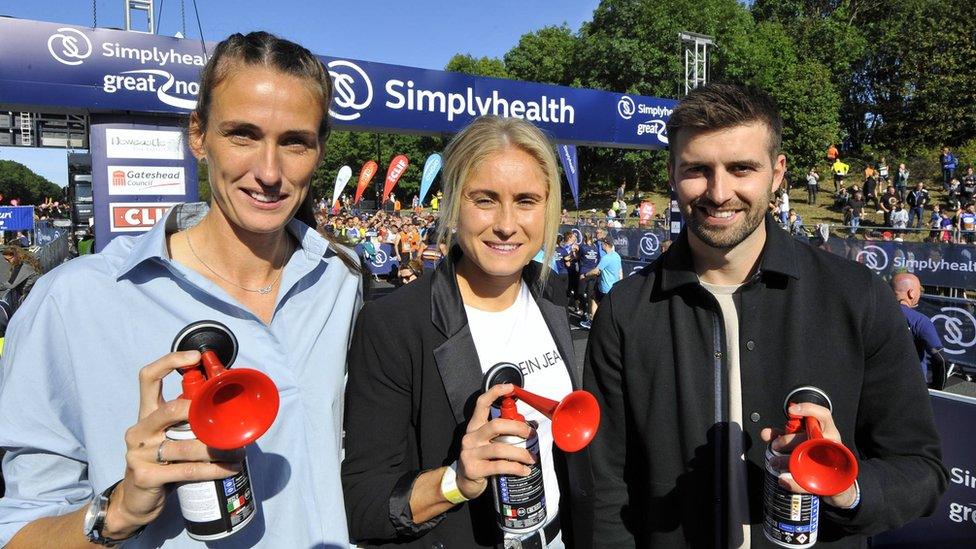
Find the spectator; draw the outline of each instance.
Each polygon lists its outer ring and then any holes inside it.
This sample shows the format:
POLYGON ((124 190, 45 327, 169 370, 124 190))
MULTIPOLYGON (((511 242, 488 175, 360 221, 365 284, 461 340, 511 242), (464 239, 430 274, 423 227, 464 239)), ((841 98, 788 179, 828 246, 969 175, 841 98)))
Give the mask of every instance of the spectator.
POLYGON ((820 176, 815 167, 812 166, 806 177, 808 197, 808 204, 815 204, 817 199, 817 194, 819 187, 819 182, 820 176))
POLYGON ((619 186, 616 191, 616 201, 622 201, 624 200, 625 192, 625 187, 626 183, 622 182, 619 186))
POLYGON ((884 226, 891 227, 891 214, 897 208, 898 199, 893 186, 889 186, 886 190, 885 194, 881 197, 880 204, 880 208, 884 216, 884 226))
MULTIPOLYGON (((882 156, 879 161, 875 166, 877 172, 877 176, 882 183, 882 184, 887 185, 889 182, 889 167, 884 156, 882 156)), ((904 188, 902 188, 902 195, 899 199, 903 199, 904 188)), ((897 186, 896 189, 897 192, 897 186)))
POLYGON ((43 270, 36 257, 28 249, 15 245, 8 245, 3 248, 2 255, 10 265, 10 273, 6 283, 5 291, 13 293, 9 304, 13 305, 14 311, 21 304, 42 274, 43 270))
POLYGON ((394 286, 400 287, 416 280, 423 274, 423 265, 418 259, 411 259, 401 265, 397 272, 397 276, 393 282, 394 286))
POLYGON ((842 161, 838 155, 831 167, 835 188, 835 192, 842 186, 844 179, 849 172, 850 166, 842 161))
MULTIPOLYGON (((941 205, 935 203, 931 214, 928 225, 931 230, 929 234, 929 239, 935 242, 941 241, 942 218, 941 211, 941 205)), ((913 212, 914 214, 914 208, 912 208, 912 212, 910 212, 910 219, 913 212)))
POLYGON ((940 162, 942 169, 942 180, 943 186, 947 191, 950 182, 954 178, 957 165, 957 160, 955 156, 951 151, 949 147, 943 147, 940 157, 940 162))
POLYGON ((594 240, 593 235, 587 232, 584 236, 584 242, 578 246, 578 266, 577 271, 580 275, 579 284, 577 288, 577 296, 580 302, 580 308, 584 313, 580 326, 586 328, 589 324, 591 318, 589 315, 589 300, 593 298, 596 290, 596 279, 586 277, 585 274, 597 268, 602 254, 600 247, 594 240))
POLYGON ((865 170, 866 174, 870 171, 870 175, 866 175, 863 186, 863 192, 866 205, 870 202, 874 202, 876 209, 880 208, 879 199, 877 189, 877 180, 873 172, 873 168, 869 168, 865 170))
POLYGON ((904 163, 901 163, 895 177, 895 184, 896 188, 907 189, 909 179, 910 175, 910 172, 904 163))
POLYGON ((790 209, 789 192, 782 188, 778 193, 777 201, 778 215, 781 224, 784 228, 788 228, 788 220, 790 209))
POLYGON ((859 228, 863 214, 864 202, 862 194, 860 192, 856 192, 853 197, 848 203, 845 213, 845 224, 849 227, 850 235, 855 235, 859 228))
POLYGON ((907 203, 910 209, 908 222, 908 226, 915 228, 921 228, 923 224, 924 209, 929 201, 929 196, 928 192, 924 187, 923 182, 919 181, 916 185, 915 189, 908 194, 907 203))
POLYGON ((946 382, 947 363, 942 354, 943 346, 933 322, 925 315, 915 311, 923 292, 920 282, 916 275, 909 273, 898 273, 891 279, 891 286, 900 305, 912 335, 920 364, 922 376, 928 383, 930 388, 943 390, 946 382))
POLYGON ((841 186, 840 189, 835 192, 834 197, 834 202, 833 207, 837 210, 843 212, 847 207, 849 203, 851 196, 848 190, 845 186, 841 186))
POLYGON ((899 200, 896 204, 895 208, 891 214, 891 222, 896 234, 900 234, 905 232, 908 225, 909 213, 907 204, 899 200))
POLYGON ((961 232, 961 236, 964 241, 971 244, 974 242, 974 232, 976 232, 976 206, 972 203, 968 203, 964 211, 959 216, 959 220, 958 224, 961 232))
POLYGON ((800 234, 804 234, 804 230, 803 221, 800 215, 792 208, 789 212, 787 222, 787 226, 790 233, 795 235, 800 234))
POLYGON ((966 175, 963 176, 962 183, 961 194, 963 202, 968 203, 973 202, 976 197, 976 174, 973 167, 969 165, 966 175))

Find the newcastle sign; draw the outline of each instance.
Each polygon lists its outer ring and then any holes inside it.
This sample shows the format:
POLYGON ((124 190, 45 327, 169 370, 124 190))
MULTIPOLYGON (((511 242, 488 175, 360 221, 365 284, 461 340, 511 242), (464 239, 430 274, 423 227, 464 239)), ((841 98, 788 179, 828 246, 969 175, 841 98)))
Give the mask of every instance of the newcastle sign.
MULTIPOLYGON (((636 95, 525 82, 356 60, 321 56, 334 82, 334 98, 330 113, 338 128, 415 133, 454 133, 479 115, 491 114, 527 119, 550 133, 560 143, 651 149, 667 147, 665 124, 677 101, 636 95)), ((8 18, 0 18, 0 99, 6 107, 28 110, 52 107, 86 110, 185 114, 194 107, 199 90, 199 71, 208 60, 199 41, 8 18)))

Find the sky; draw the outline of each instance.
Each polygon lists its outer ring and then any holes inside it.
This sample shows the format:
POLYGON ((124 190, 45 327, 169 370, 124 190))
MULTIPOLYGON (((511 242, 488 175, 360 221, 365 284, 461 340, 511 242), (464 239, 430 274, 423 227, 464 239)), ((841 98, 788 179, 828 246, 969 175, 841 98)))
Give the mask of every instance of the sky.
MULTIPOLYGON (((204 39, 215 42, 235 32, 266 30, 304 45, 317 54, 441 70, 454 54, 464 53, 476 56, 500 57, 516 44, 522 35, 549 25, 567 24, 574 32, 590 17, 600 0, 413 0, 406 2, 379 0, 332 1, 325 0, 196 0, 204 39)), ((0 16, 89 26, 93 24, 92 2, 87 0, 0 0, 0 16)), ((63 187, 68 182, 65 151, 0 147, 0 159, 15 160, 63 187)), ((157 33, 171 35, 183 30, 180 0, 155 0, 157 33)), ((98 27, 124 28, 123 0, 94 0, 98 27)), ((186 38, 200 38, 193 0, 184 0, 186 38)))

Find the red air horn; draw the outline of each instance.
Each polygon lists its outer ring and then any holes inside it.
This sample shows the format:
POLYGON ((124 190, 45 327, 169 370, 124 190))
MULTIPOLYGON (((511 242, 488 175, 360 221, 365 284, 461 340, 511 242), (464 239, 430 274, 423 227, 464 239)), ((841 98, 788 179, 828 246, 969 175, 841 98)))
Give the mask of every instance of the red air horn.
MULTIPOLYGON (((823 438, 821 427, 818 420, 810 416, 791 416, 787 411, 788 418, 785 433, 796 433, 802 430, 806 431, 808 439, 794 448, 789 458, 789 470, 797 484, 810 493, 822 496, 832 496, 842 492, 854 484, 858 474, 858 463, 852 452, 843 444, 823 438)), ((809 402, 823 406, 830 410, 832 406, 826 393, 815 387, 806 386, 795 389, 786 397, 783 410, 787 410, 791 404, 809 402)))
POLYGON ((202 354, 201 365, 181 369, 183 393, 180 398, 190 399, 189 420, 190 428, 199 440, 211 447, 224 450, 231 450, 241 448, 254 441, 267 431, 273 423, 279 408, 278 388, 268 376, 257 370, 242 368, 229 370, 237 355, 238 346, 236 338, 226 326, 215 321, 200 321, 187 326, 176 337, 172 346, 173 351, 199 350, 202 354))
POLYGON ((515 387, 512 393, 500 399, 494 404, 502 409, 502 417, 513 419, 510 415, 515 415, 514 419, 521 419, 515 410, 515 399, 520 399, 552 420, 551 428, 554 442, 564 452, 576 452, 587 446, 596 434, 600 421, 600 409, 595 397, 589 392, 581 390, 574 391, 558 402, 540 396, 523 389, 524 379, 520 369, 516 365, 509 363, 500 363, 493 366, 484 376, 484 389, 488 390, 492 386, 504 383, 513 383, 515 387))

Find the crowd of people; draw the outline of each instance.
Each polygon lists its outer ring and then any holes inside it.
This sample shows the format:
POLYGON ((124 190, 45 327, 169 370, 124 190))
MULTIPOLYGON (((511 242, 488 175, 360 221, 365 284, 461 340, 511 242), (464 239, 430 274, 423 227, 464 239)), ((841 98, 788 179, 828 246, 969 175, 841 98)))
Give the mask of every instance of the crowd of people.
MULTIPOLYGON (((846 232, 851 235, 862 233, 867 228, 890 233, 900 239, 913 232, 926 242, 959 243, 972 243, 976 234, 976 214, 973 209, 976 202, 976 173, 972 166, 967 166, 963 174, 956 173, 960 162, 950 148, 945 147, 940 155, 941 177, 938 188, 938 200, 923 181, 915 178, 905 163, 899 163, 896 171, 892 169, 884 156, 866 163, 862 176, 852 182, 851 166, 843 160, 836 146, 830 145, 826 157, 833 182, 831 209, 842 214, 846 232)), ((815 204, 822 185, 820 169, 813 166, 806 175, 807 204, 815 204)), ((784 221, 784 226, 793 227, 784 221)))

